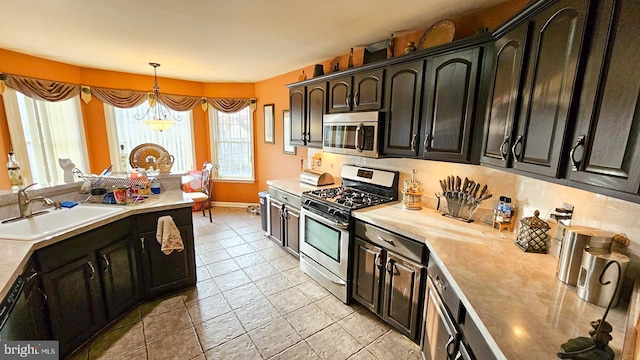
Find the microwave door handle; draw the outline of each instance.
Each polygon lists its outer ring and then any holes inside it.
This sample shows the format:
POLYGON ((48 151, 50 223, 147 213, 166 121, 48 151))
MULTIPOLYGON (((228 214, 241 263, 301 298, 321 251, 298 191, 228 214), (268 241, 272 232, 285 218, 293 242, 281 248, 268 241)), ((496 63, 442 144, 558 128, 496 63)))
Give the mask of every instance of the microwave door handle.
POLYGON ((363 150, 361 146, 360 145, 360 133, 362 129, 363 125, 362 123, 359 123, 356 128, 355 135, 355 149, 359 152, 361 153, 363 150))

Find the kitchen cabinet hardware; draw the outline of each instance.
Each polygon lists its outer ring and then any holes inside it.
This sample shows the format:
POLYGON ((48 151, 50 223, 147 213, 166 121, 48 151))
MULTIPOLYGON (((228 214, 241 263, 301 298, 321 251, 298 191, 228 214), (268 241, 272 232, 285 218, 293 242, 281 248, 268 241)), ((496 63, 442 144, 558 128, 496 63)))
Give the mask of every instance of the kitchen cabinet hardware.
POLYGON ((580 147, 584 147, 585 141, 585 137, 586 136, 583 135, 579 136, 574 146, 571 148, 569 156, 571 160, 572 164, 572 171, 579 171, 582 160, 580 161, 576 160, 575 155, 575 151, 580 147))
POLYGON ((356 108, 359 104, 359 91, 356 91, 354 94, 354 106, 356 106, 356 108))
POLYGON ((417 134, 415 132, 412 136, 411 143, 411 149, 412 151, 416 151, 417 134))
POLYGON ((93 266, 92 261, 90 261, 87 263, 90 268, 91 272, 89 281, 90 280, 93 280, 94 278, 95 271, 95 267, 93 266))
POLYGON ((109 269, 110 265, 109 261, 106 254, 102 254, 102 258, 104 262, 104 273, 107 273, 109 269))
POLYGON ((500 146, 499 151, 501 157, 503 161, 506 161, 507 159, 509 144, 509 136, 505 136, 504 140, 500 146))
POLYGON ((39 293, 43 296, 43 301, 42 299, 43 305, 46 303, 49 298, 45 292, 38 286, 37 289, 39 293))
POLYGON ((446 291, 447 287, 442 280, 441 280, 439 275, 437 274, 436 273, 435 280, 436 284, 440 287, 442 292, 446 291))
POLYGON ((393 273, 393 261, 390 259, 388 259, 385 267, 388 274, 389 273, 391 276, 393 273))
POLYGON ((34 270, 31 274, 26 277, 26 281, 28 282, 31 281, 38 276, 38 272, 34 270))
POLYGON ((374 263, 375 263, 377 268, 380 269, 382 269, 383 265, 382 257, 380 253, 376 253, 374 259, 374 263))
POLYGON ((140 237, 141 247, 142 254, 145 254, 145 239, 144 237, 140 237))
POLYGON ((351 95, 350 93, 348 94, 347 95, 345 99, 345 103, 348 108, 352 107, 351 106, 351 95))
POLYGON ((517 152, 518 146, 519 145, 521 144, 523 140, 523 136, 522 135, 518 135, 516 139, 512 146, 511 151, 512 152, 514 161, 517 162, 521 161, 521 160, 520 156, 522 155, 521 149, 520 153, 517 152))
POLYGON ((451 356, 455 355, 455 337, 453 336, 449 336, 449 339, 446 345, 445 344, 446 351, 449 356, 451 356))

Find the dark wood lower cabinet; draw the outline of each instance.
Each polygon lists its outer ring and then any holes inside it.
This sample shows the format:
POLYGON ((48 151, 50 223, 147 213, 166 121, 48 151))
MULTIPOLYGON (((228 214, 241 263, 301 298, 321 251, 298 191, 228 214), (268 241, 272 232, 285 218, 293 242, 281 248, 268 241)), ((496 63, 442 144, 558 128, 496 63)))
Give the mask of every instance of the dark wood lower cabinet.
POLYGON ((380 283, 380 270, 382 262, 382 248, 370 244, 356 237, 355 241, 354 262, 353 276, 354 282, 352 290, 352 297, 362 305, 374 313, 378 313, 379 309, 380 283))
POLYGON ((146 298, 154 298, 195 284, 195 258, 193 249, 189 250, 193 245, 193 241, 190 242, 185 239, 193 239, 193 231, 191 226, 178 226, 185 248, 182 252, 174 251, 167 255, 162 252, 160 243, 156 239, 156 231, 151 231, 138 234, 141 247, 144 282, 144 293, 146 298))
POLYGON ((295 256, 299 256, 299 219, 300 217, 299 210, 289 205, 273 199, 272 197, 269 204, 271 230, 270 231, 270 238, 280 245, 286 250, 295 256))
POLYGON ((300 216, 299 212, 291 207, 287 206, 286 207, 284 215, 286 235, 284 245, 286 247, 284 248, 297 255, 299 254, 299 228, 300 216))
POLYGON ((362 239, 356 238, 354 243, 355 249, 354 253, 353 276, 352 297, 362 305, 379 316, 389 324, 414 341, 418 342, 422 303, 421 296, 424 292, 424 274, 426 270, 421 264, 415 263, 383 248, 370 244, 362 239))
POLYGON ((47 298, 47 305, 49 322, 53 339, 59 341, 61 355, 65 356, 81 344, 106 324, 106 316, 100 286, 100 278, 95 256, 86 255, 43 275, 41 279, 43 291, 47 298))
POLYGON ((419 310, 420 294, 420 288, 423 276, 424 267, 387 251, 385 282, 384 290, 383 319, 394 326, 397 329, 411 339, 417 340, 419 325, 418 320, 420 316, 419 310))
POLYGON ((105 302, 108 318, 113 319, 129 310, 139 299, 139 286, 137 264, 134 244, 130 237, 126 237, 104 248, 98 250, 98 260, 100 263, 100 276, 102 280, 105 302))

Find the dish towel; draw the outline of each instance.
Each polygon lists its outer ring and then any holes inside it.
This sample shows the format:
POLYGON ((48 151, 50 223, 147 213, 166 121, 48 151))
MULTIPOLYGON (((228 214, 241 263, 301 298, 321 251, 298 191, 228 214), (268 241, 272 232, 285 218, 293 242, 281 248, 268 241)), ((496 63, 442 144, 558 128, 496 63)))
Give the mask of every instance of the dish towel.
POLYGON ((157 241, 161 244, 161 250, 165 255, 169 255, 173 250, 177 250, 179 252, 183 250, 184 246, 180 233, 173 220, 171 216, 167 215, 158 218, 157 230, 156 237, 157 241))

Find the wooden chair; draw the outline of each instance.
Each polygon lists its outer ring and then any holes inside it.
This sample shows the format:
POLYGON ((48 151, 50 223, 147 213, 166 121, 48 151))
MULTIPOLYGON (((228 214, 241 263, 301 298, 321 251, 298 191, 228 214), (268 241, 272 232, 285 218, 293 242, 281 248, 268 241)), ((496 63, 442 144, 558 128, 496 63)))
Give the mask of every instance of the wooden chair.
MULTIPOLYGON (((197 203, 202 203, 203 218, 205 215, 205 209, 208 208, 209 210, 209 214, 210 222, 212 222, 211 204, 211 200, 213 187, 213 182, 211 177, 213 169, 217 170, 220 166, 207 161, 203 164, 202 171, 201 188, 201 192, 186 193, 186 196, 190 198, 197 203)), ((215 179, 215 172, 214 177, 215 179)))

